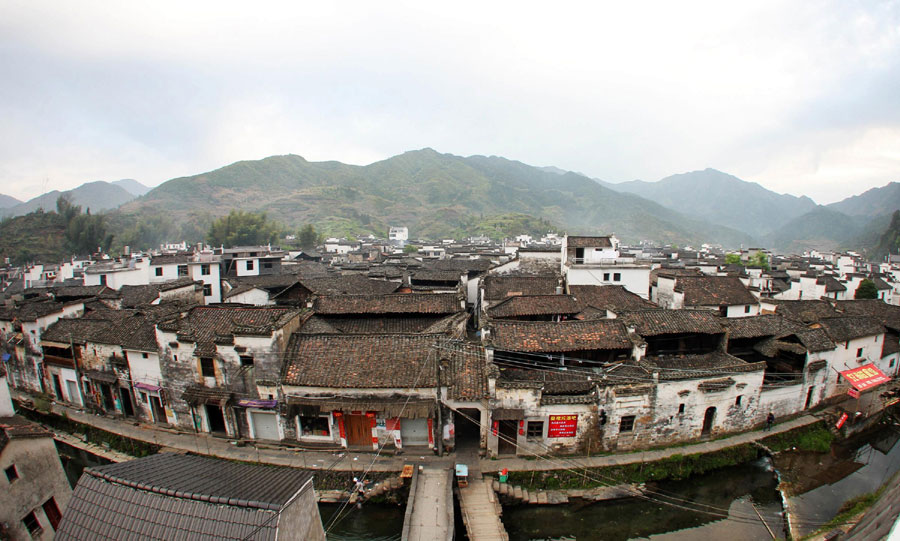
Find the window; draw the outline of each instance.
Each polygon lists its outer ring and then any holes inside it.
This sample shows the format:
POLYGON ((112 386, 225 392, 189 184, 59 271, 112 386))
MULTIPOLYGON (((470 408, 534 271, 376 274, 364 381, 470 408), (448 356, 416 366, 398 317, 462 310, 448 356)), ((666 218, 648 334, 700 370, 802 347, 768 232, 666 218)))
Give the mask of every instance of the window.
POLYGON ((149 402, 149 398, 147 393, 142 391, 141 393, 140 391, 140 395, 142 403, 147 403, 149 402))
POLYGON ((248 260, 246 263, 246 270, 253 270, 254 268, 254 264, 253 260, 248 260))
POLYGON ((634 427, 635 416, 625 416, 621 418, 619 432, 632 432, 634 427))
POLYGON ((107 285, 107 277, 105 274, 101 274, 100 277, 100 285, 105 286, 107 285))
POLYGON ((264 261, 266 262, 263 262, 263 269, 272 269, 273 265, 272 262, 268 261, 264 261))
POLYGON ((679 406, 678 413, 679 415, 684 414, 685 410, 685 405, 684 403, 680 403, 679 406))
POLYGON ((889 368, 893 368, 895 363, 895 359, 891 359, 890 363, 889 364, 889 368))
POLYGON ((617 281, 615 282, 621 281, 621 273, 614 273, 613 276, 613 281, 617 281))
POLYGON ((845 350, 849 348, 849 341, 848 341, 846 342, 845 343, 845 350))
POLYGON ((178 265, 177 270, 177 275, 180 277, 184 277, 188 276, 188 266, 186 265, 178 265))
POLYGON ((201 274, 204 275, 210 275, 210 265, 208 264, 202 264, 201 267, 201 274))
POLYGON ((735 400, 735 405, 737 406, 741 405, 742 399, 742 395, 738 395, 735 400))
POLYGON ((604 273, 603 276, 603 281, 609 281, 610 279, 610 273, 604 273))
POLYGON ((204 284, 203 289, 203 295, 208 297, 212 295, 212 285, 210 284, 204 284))
POLYGON ((543 421, 528 421, 527 423, 526 434, 527 438, 532 439, 539 438, 543 438, 543 428, 544 424, 543 421))
POLYGON ((159 277, 163 276, 163 268, 161 267, 156 267, 155 270, 155 276, 159 277))
POLYGON ((42 506, 53 530, 57 530, 61 517, 61 513, 53 497, 51 497, 42 506))
POLYGON ((30 534, 34 535, 40 532, 41 528, 40 522, 38 520, 33 511, 27 514, 22 520, 23 523, 30 534))
POLYGON ((744 308, 744 313, 750 313, 750 306, 748 305, 747 304, 744 308))
POLYGON ((863 356, 863 348, 858 348, 857 351, 856 355, 857 357, 858 358, 863 356))
POLYGON ((300 436, 330 436, 330 428, 329 417, 327 416, 298 416, 301 432, 300 436))
POLYGON ((212 358, 200 358, 201 369, 201 373, 203 377, 215 377, 215 369, 214 364, 212 358))
POLYGON ((240 362, 241 366, 253 366, 254 364, 254 358, 251 356, 240 356, 240 362))
POLYGON ((142 358, 145 359, 149 358, 148 357, 148 353, 144 352, 142 354, 142 358))
POLYGON ((19 478, 19 476, 15 465, 11 465, 5 469, 6 476, 9 482, 12 482, 19 478))

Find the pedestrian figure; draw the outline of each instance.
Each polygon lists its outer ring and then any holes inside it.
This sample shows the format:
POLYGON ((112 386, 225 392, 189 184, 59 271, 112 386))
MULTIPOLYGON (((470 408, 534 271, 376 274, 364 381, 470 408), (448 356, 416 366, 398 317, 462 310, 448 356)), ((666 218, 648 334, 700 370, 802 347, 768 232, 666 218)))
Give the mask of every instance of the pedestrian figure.
POLYGON ((775 418, 774 413, 770 412, 769 413, 766 419, 766 423, 765 430, 767 431, 771 430, 774 424, 775 420, 775 418))

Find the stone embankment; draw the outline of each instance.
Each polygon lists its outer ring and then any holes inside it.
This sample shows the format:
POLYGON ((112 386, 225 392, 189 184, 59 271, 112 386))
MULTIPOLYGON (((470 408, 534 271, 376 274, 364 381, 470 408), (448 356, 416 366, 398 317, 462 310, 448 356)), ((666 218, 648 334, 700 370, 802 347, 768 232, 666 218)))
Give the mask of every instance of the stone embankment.
POLYGON ((529 490, 520 486, 516 486, 500 482, 494 478, 492 482, 492 488, 506 504, 538 504, 555 505, 569 503, 569 498, 578 498, 591 501, 604 501, 632 497, 643 494, 644 485, 623 484, 619 485, 598 487, 587 489, 529 490))
POLYGON ((376 483, 372 486, 367 488, 362 497, 355 491, 343 490, 316 490, 319 502, 328 503, 341 503, 349 500, 351 503, 364 502, 372 498, 378 497, 403 488, 405 484, 403 479, 397 476, 393 476, 376 483))

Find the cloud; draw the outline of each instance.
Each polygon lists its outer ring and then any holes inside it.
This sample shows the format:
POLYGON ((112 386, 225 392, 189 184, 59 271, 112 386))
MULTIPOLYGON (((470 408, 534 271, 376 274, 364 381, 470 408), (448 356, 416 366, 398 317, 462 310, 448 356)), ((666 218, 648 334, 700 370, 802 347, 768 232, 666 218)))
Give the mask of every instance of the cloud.
POLYGON ((0 66, 7 75, 0 89, 0 181, 3 192, 22 197, 36 194, 48 178, 52 188, 70 188, 88 180, 132 177, 150 184, 272 154, 295 153, 310 159, 365 163, 424 146, 459 154, 496 154, 534 164, 552 164, 609 180, 648 179, 713 166, 781 192, 808 193, 823 203, 896 179, 898 159, 891 146, 900 124, 897 87, 900 70, 900 7, 890 2, 803 4, 776 1, 724 6, 721 2, 653 3, 589 6, 512 3, 321 3, 309 5, 192 3, 109 4, 89 1, 67 8, 51 2, 7 2, 0 10, 0 66))

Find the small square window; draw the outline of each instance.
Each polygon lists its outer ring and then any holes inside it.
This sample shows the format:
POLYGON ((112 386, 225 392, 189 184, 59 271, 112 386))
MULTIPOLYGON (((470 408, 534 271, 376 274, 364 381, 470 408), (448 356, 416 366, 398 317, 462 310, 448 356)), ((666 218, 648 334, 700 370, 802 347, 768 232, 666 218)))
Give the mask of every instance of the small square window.
POLYGON ((265 261, 267 262, 263 262, 263 268, 266 269, 272 269, 273 265, 272 262, 271 262, 265 261))
POLYGON ((15 465, 11 465, 5 469, 6 476, 9 482, 15 481, 19 476, 15 465))
POLYGON ((156 267, 155 270, 155 276, 159 277, 163 276, 163 268, 161 267, 156 267))
POLYGON ((678 414, 684 414, 685 410, 685 405, 686 404, 682 403, 680 404, 679 405, 678 414))
POLYGON ((610 273, 604 273, 603 276, 603 281, 609 281, 610 279, 610 273))
POLYGON ((735 399, 735 405, 741 405, 742 401, 742 395, 738 395, 735 399))
POLYGON ((147 359, 149 357, 148 353, 144 352, 142 352, 142 357, 143 359, 147 359))
POLYGON ((621 281, 621 273, 614 273, 613 276, 613 281, 617 281, 615 282, 621 281))
POLYGON ((859 348, 858 347, 856 355, 858 359, 859 358, 863 356, 863 348, 859 348))
POLYGON ((22 520, 23 523, 30 534, 34 535, 40 532, 41 528, 41 525, 33 511, 27 514, 22 520))
POLYGON ((253 270, 254 268, 254 264, 253 260, 248 260, 246 263, 246 270, 253 270))
POLYGON ((750 307, 751 306, 747 305, 744 308, 744 312, 746 313, 750 313, 750 307))
POLYGON ((215 377, 215 368, 214 363, 212 358, 201 358, 200 361, 201 369, 201 373, 203 377, 215 377))
POLYGON ((149 398, 147 393, 145 392, 140 392, 140 395, 142 403, 147 403, 149 402, 149 398))
POLYGON ((201 274, 204 275, 210 275, 210 265, 208 264, 202 264, 201 267, 201 274))
POLYGON ((208 297, 212 295, 212 285, 210 284, 204 284, 203 289, 203 295, 208 297))
POLYGON ((177 275, 180 277, 184 277, 188 276, 188 266, 186 265, 178 265, 177 270, 177 275))
POLYGON ((532 439, 538 438, 538 439, 543 437, 543 429, 544 425, 543 421, 528 421, 527 424, 526 434, 527 438, 532 439))
POLYGON ((621 418, 619 432, 633 432, 634 426, 635 416, 625 416, 621 418))
POLYGON ((242 356, 244 355, 240 356, 240 362, 241 366, 254 366, 254 358, 251 356, 242 356))

